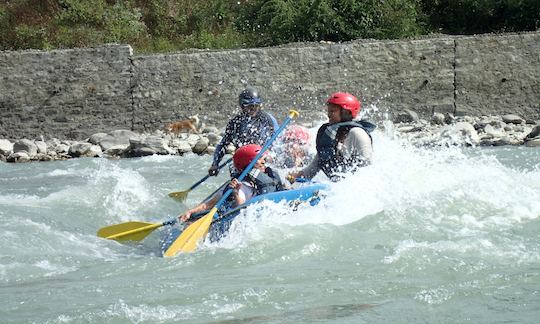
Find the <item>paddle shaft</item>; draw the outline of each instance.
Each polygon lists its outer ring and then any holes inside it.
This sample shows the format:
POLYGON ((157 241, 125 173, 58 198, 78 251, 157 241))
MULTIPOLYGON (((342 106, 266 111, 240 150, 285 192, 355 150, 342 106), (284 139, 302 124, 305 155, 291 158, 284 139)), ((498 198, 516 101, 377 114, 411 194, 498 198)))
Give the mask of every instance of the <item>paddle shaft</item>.
MULTIPOLYGON (((191 186, 187 191, 190 191, 196 188, 197 187, 209 178, 210 176, 208 173, 207 175, 191 186)), ((229 158, 229 159, 220 165, 218 166, 218 170, 221 170, 225 165, 229 164, 232 160, 232 158, 229 158)))
MULTIPOLYGON (((295 111, 291 110, 289 115, 286 119, 281 125, 274 133, 272 136, 265 144, 257 155, 243 171, 237 179, 240 183, 252 169, 259 159, 263 156, 267 149, 271 146, 274 141, 280 134, 283 130, 291 121, 298 113, 295 111)), ((216 209, 219 209, 233 191, 233 189, 231 188, 226 191, 222 197, 215 206, 216 209)), ((218 216, 217 213, 214 215, 214 219, 217 219, 218 216)))

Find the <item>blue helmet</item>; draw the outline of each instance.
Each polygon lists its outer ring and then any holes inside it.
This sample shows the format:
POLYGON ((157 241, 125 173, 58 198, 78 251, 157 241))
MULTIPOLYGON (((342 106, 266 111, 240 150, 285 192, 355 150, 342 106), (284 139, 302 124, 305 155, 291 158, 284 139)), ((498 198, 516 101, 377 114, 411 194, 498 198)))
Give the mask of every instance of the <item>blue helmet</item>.
POLYGON ((259 105, 263 102, 259 95, 257 90, 253 88, 249 87, 245 89, 239 94, 239 106, 243 108, 252 105, 259 105))

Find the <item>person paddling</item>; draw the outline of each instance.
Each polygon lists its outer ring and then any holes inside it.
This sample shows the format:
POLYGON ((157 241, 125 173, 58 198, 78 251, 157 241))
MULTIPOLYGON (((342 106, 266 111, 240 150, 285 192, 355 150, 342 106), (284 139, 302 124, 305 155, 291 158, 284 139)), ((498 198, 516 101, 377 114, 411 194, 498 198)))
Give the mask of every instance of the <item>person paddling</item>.
POLYGON ((310 138, 309 129, 300 125, 289 125, 288 127, 280 138, 280 142, 274 146, 272 152, 270 153, 273 159, 273 164, 281 168, 300 168, 305 166, 310 162, 312 157, 309 152, 310 148, 310 138))
POLYGON ((255 88, 248 87, 239 94, 239 104, 242 111, 231 119, 226 126, 225 135, 217 146, 213 156, 212 166, 208 169, 208 174, 212 176, 217 176, 219 170, 218 167, 219 163, 225 154, 227 146, 232 144, 237 148, 249 144, 253 144, 264 145, 278 127, 276 119, 270 114, 261 110, 262 100, 258 92, 255 88))
MULTIPOLYGON (((252 161, 262 149, 261 145, 253 144, 240 147, 233 156, 233 163, 236 171, 232 175, 233 178, 228 185, 233 189, 233 193, 226 202, 218 211, 222 212, 240 205, 257 195, 288 189, 288 185, 275 169, 266 166, 266 154, 259 159, 243 181, 239 182, 236 178, 252 161)), ((210 209, 215 206, 224 193, 228 189, 227 186, 224 190, 220 190, 206 201, 180 215, 179 219, 184 222, 189 220, 192 214, 210 209)))
POLYGON ((309 165, 299 172, 294 172, 289 174, 288 178, 293 181, 299 177, 311 179, 321 170, 333 181, 337 181, 341 178, 340 173, 353 172, 359 167, 368 166, 372 161, 372 153, 373 153, 371 133, 377 126, 365 120, 354 120, 360 111, 361 107, 360 101, 352 94, 344 92, 335 92, 327 100, 327 111, 329 122, 321 126, 317 132, 316 143, 316 147, 317 153, 309 165))

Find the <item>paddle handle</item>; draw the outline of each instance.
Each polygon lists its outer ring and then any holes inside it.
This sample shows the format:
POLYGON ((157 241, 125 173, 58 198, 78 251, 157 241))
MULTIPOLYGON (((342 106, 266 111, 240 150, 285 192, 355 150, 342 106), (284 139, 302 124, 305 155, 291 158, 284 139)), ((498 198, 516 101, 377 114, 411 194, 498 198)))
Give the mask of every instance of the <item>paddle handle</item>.
MULTIPOLYGON (((289 115, 281 125, 274 133, 272 136, 265 144, 257 155, 243 171, 237 179, 240 183, 244 179, 258 161, 272 144, 273 142, 286 127, 290 123, 292 119, 296 118, 300 114, 294 110, 290 110, 289 115)), ((215 206, 218 210, 224 202, 233 191, 232 187, 226 191, 222 197, 215 206)), ((213 215, 215 219, 217 214, 217 213, 213 215)))
MULTIPOLYGON (((188 190, 189 191, 197 187, 205 181, 211 176, 207 174, 206 176, 205 176, 197 182, 191 186, 188 190)), ((218 166, 218 170, 221 170, 225 165, 229 164, 232 160, 232 158, 229 158, 229 159, 220 165, 218 166)))
POLYGON ((177 223, 178 219, 179 218, 176 218, 169 220, 162 223, 161 225, 164 226, 169 225, 173 225, 177 223))

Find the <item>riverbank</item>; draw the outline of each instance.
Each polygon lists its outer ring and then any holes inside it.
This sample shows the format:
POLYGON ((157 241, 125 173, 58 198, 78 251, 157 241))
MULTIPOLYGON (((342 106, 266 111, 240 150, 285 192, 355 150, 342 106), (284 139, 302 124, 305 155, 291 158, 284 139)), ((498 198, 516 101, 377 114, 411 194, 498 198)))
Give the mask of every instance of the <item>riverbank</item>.
MULTIPOLYGON (((116 130, 109 133, 97 133, 82 141, 63 140, 57 138, 47 139, 21 139, 13 141, 0 138, 0 161, 7 162, 51 161, 82 157, 126 158, 154 155, 182 155, 190 153, 201 155, 213 153, 222 136, 223 131, 215 127, 205 127, 200 134, 181 133, 177 135, 164 133, 160 130, 150 133, 138 133, 128 130, 116 130)), ((455 117, 451 114, 435 113, 429 121, 418 117, 414 111, 405 110, 391 120, 378 123, 379 129, 394 137, 416 146, 486 146, 523 145, 536 148, 540 146, 540 123, 514 115, 473 117, 469 116, 455 117)), ((229 154, 235 147, 227 147, 229 154)))
POLYGON ((540 32, 516 34, 457 36, 440 35, 421 39, 393 40, 360 40, 344 43, 301 43, 280 47, 216 51, 191 51, 158 55, 135 55, 129 45, 109 45, 97 48, 71 49, 48 51, 0 51, 0 138, 55 138, 81 141, 98 132, 127 129, 140 133, 150 133, 168 124, 198 114, 204 114, 204 123, 224 128, 225 117, 238 113, 238 94, 247 86, 257 87, 264 102, 264 109, 278 118, 284 118, 290 108, 298 109, 300 122, 307 122, 321 111, 329 94, 336 91, 347 91, 360 97, 365 108, 375 104, 380 111, 390 114, 405 109, 412 109, 422 118, 429 120, 434 112, 459 116, 501 116, 510 113, 540 121, 540 67, 538 54, 540 50, 540 32))

